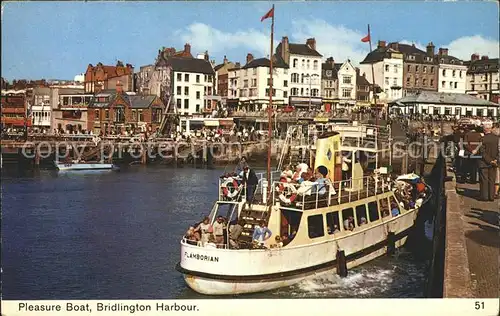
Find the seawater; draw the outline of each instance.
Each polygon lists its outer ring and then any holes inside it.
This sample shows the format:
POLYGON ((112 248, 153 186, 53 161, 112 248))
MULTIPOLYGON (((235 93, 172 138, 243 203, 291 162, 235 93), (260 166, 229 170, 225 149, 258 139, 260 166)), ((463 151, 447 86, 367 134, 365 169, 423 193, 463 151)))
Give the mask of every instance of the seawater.
MULTIPOLYGON (((187 287, 175 267, 180 258, 179 240, 189 226, 197 222, 210 211, 217 194, 218 179, 224 169, 209 170, 205 169, 133 166, 117 172, 60 172, 47 170, 18 172, 2 171, 2 231, 3 299, 139 299, 214 298, 195 293, 187 287)), ((425 263, 417 261, 410 253, 402 250, 393 257, 382 257, 351 270, 346 278, 340 278, 332 272, 326 272, 309 278, 293 286, 264 293, 238 296, 244 298, 387 297, 422 297, 426 274, 425 263)))

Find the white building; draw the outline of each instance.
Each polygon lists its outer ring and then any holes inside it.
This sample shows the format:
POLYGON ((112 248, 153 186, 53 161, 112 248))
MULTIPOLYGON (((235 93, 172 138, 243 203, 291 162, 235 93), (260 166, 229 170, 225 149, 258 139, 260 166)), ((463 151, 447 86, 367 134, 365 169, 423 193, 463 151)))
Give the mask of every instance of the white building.
POLYGON ((421 92, 398 99, 390 103, 391 109, 407 114, 419 113, 425 115, 448 115, 455 116, 456 118, 477 116, 494 118, 499 116, 499 104, 494 103, 483 99, 476 98, 467 94, 445 93, 426 91, 421 92))
POLYGON ((322 55, 316 51, 316 42, 314 38, 307 39, 306 44, 299 44, 289 43, 288 37, 283 37, 281 42, 276 49, 276 56, 280 59, 290 68, 288 70, 290 79, 289 84, 289 105, 294 106, 312 106, 320 109, 322 105, 321 92, 321 73, 322 55))
POLYGON ((30 101, 28 106, 33 127, 49 129, 51 126, 52 117, 51 98, 50 87, 35 87, 33 90, 33 100, 30 101))
POLYGON ((346 60, 341 66, 337 73, 338 79, 337 81, 338 85, 337 92, 338 90, 339 105, 344 107, 355 106, 356 104, 356 91, 357 83, 356 81, 357 77, 356 68, 352 65, 350 60, 346 60))
POLYGON ((83 83, 85 80, 85 74, 82 73, 77 75, 74 78, 74 82, 79 83, 83 83))
POLYGON ((435 56, 435 59, 439 65, 438 66, 438 92, 453 93, 457 93, 464 94, 466 90, 466 80, 467 66, 464 65, 463 61, 459 59, 452 56, 448 55, 448 49, 444 48, 440 48, 438 55, 435 56))
POLYGON ((375 84, 381 87, 382 91, 378 96, 380 102, 388 102, 402 97, 403 77, 403 54, 385 45, 385 41, 379 41, 377 48, 368 54, 364 60, 360 64, 360 74, 365 74, 367 80, 371 83, 373 83, 371 64, 373 64, 373 68, 375 84))
POLYGON ((500 103, 499 97, 500 93, 500 85, 499 58, 491 59, 487 56, 480 56, 476 54, 473 54, 470 61, 464 62, 468 67, 466 85, 466 93, 482 99, 491 101, 496 103, 500 103))
MULTIPOLYGON (((237 85, 240 106, 250 111, 260 111, 265 109, 269 106, 270 88, 270 60, 267 58, 254 59, 252 54, 247 55, 246 63, 242 68, 238 70, 239 76, 238 87, 237 85)), ((274 55, 273 66, 273 105, 280 107, 288 104, 289 88, 289 81, 288 66, 274 55)))

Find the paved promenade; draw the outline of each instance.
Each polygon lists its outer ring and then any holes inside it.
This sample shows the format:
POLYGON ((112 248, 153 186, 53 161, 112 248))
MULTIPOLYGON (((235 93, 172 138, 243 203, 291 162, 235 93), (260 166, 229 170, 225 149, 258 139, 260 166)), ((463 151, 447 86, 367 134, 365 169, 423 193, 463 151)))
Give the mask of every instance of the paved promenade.
POLYGON ((461 214, 469 267, 471 288, 473 297, 488 298, 499 298, 499 293, 500 235, 500 226, 499 222, 500 216, 500 200, 489 202, 478 201, 477 197, 479 193, 479 184, 475 185, 465 184, 457 184, 457 191, 459 195, 460 210, 457 214, 461 214))

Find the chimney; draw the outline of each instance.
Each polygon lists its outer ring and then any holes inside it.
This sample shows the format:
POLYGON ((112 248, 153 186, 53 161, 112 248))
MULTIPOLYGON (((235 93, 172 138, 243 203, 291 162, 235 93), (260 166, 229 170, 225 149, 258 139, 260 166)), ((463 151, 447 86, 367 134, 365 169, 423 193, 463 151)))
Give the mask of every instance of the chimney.
POLYGON ((485 55, 481 57, 481 60, 487 60, 490 58, 486 55, 485 55))
POLYGON ((399 51, 399 43, 397 42, 392 43, 390 44, 390 48, 392 48, 394 50, 399 51))
POLYGON ((187 42, 184 46, 184 51, 185 53, 189 53, 190 55, 191 51, 191 45, 188 43, 187 42))
POLYGON ((250 53, 248 53, 246 59, 246 64, 249 64, 254 58, 252 54, 250 53))
POLYGON ((116 84, 116 93, 121 93, 119 94, 123 93, 123 86, 121 82, 121 81, 118 80, 116 84))
POLYGON ((386 41, 378 41, 377 49, 378 48, 385 48, 386 46, 386 41))
POLYGON ((471 61, 474 61, 479 60, 480 56, 477 54, 472 54, 471 57, 471 61))
POLYGON ((328 59, 327 57, 327 62, 328 64, 333 66, 334 64, 334 58, 333 57, 329 57, 328 59))
POLYGON ((207 61, 209 61, 209 56, 208 51, 205 51, 204 55, 204 59, 207 61))
POLYGON ((284 36, 283 38, 282 36, 281 47, 282 45, 281 50, 282 58, 288 65, 289 63, 289 55, 290 57, 289 50, 289 42, 288 37, 284 36))
POLYGON ((316 50, 316 42, 315 38, 309 38, 308 40, 307 38, 306 45, 310 47, 311 49, 316 50))
POLYGON ((426 48, 427 55, 432 57, 433 56, 435 55, 435 47, 431 41, 430 44, 429 42, 426 48))
POLYGON ((228 62, 228 58, 227 60, 226 55, 224 55, 223 64, 227 64, 228 62))
POLYGON ((448 49, 446 48, 439 48, 439 56, 448 56, 448 49))

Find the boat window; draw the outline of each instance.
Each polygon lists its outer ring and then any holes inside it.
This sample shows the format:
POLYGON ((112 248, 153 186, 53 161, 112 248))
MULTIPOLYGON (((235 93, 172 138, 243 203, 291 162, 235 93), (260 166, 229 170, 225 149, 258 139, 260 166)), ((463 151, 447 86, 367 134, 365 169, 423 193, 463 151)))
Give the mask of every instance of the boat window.
POLYGON ((308 234, 311 239, 320 237, 324 236, 323 218, 322 214, 317 214, 319 215, 313 215, 308 217, 308 234))
POLYGON ((369 219, 370 223, 371 222, 378 220, 380 218, 378 210, 377 202, 375 201, 368 203, 369 219))
POLYGON ((385 198, 379 200, 380 210, 382 217, 386 217, 390 215, 389 205, 387 199, 385 198))
POLYGON ((361 204, 361 205, 356 206, 356 217, 358 226, 360 226, 366 224, 367 224, 367 215, 366 206, 365 204, 361 204))
POLYGON ((354 229, 355 225, 354 217, 354 213, 353 208, 349 208, 342 210, 343 228, 343 230, 350 230, 354 229))
POLYGON ((302 212, 298 212, 289 210, 281 210, 281 221, 280 234, 283 241, 285 236, 290 240, 295 236, 298 230, 301 220, 302 212))
POLYGON ((340 226, 339 212, 337 211, 333 212, 331 212, 326 214, 327 230, 328 234, 333 234, 336 232, 340 231, 341 224, 340 226))

